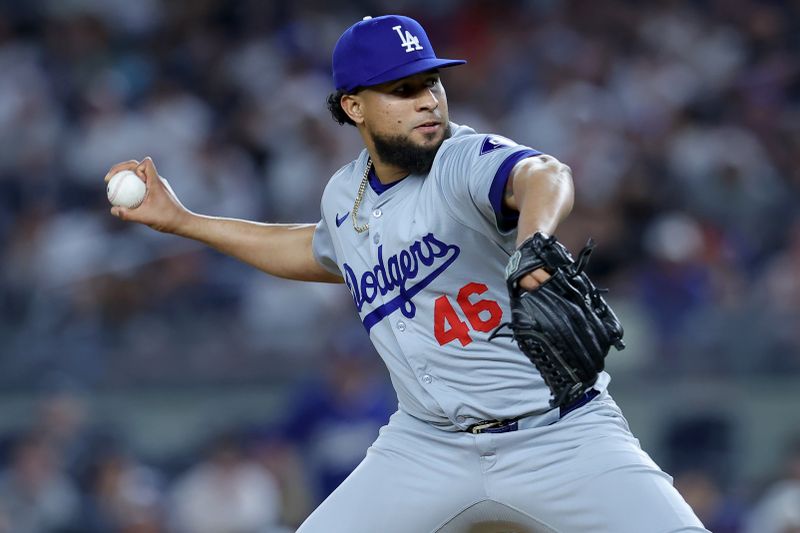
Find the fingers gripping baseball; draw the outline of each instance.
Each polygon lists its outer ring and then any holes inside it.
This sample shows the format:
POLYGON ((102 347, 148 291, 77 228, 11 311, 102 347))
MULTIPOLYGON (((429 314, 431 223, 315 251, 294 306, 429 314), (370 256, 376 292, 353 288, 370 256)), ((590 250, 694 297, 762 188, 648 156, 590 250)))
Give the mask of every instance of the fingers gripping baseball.
POLYGON ((119 163, 111 167, 104 179, 107 183, 115 174, 126 170, 134 172, 145 184, 146 190, 144 199, 137 208, 128 208, 121 206, 115 206, 111 208, 111 214, 123 220, 142 223, 158 231, 172 233, 176 231, 184 217, 188 214, 188 210, 182 205, 165 179, 159 175, 153 161, 150 157, 145 157, 142 161, 132 160, 119 163))
POLYGON ((104 180, 107 184, 113 175, 124 170, 129 170, 134 171, 139 164, 139 162, 135 160, 131 160, 127 161, 118 163, 111 167, 105 176, 104 180))

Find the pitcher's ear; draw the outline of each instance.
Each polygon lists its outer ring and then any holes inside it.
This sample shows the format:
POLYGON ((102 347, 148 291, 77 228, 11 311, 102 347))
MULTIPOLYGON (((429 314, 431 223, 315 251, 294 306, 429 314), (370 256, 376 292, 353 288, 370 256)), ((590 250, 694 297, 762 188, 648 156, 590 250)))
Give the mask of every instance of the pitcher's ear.
POLYGON ((341 99, 341 107, 350 119, 357 125, 364 122, 364 110, 363 108, 364 104, 363 97, 358 94, 344 94, 341 99))

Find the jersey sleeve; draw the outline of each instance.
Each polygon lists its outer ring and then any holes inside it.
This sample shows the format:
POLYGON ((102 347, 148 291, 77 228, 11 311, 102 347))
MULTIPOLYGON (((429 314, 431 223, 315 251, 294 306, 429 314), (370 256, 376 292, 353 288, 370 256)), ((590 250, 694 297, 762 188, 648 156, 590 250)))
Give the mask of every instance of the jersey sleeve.
POLYGON ((471 215, 481 217, 483 222, 492 224, 495 231, 505 234, 516 228, 519 212, 505 207, 503 199, 506 185, 512 170, 517 163, 523 159, 541 154, 538 150, 517 144, 510 140, 497 135, 479 135, 475 134, 459 139, 452 143, 442 155, 441 179, 445 197, 456 215, 468 226, 475 227, 474 221, 470 220, 471 215), (474 206, 477 210, 465 210, 464 206, 474 206))
POLYGON ((321 220, 317 223, 312 240, 312 249, 314 257, 321 266, 330 272, 337 275, 341 275, 336 258, 334 245, 331 239, 330 231, 323 214, 321 220))
MULTIPOLYGON (((365 148, 357 159, 341 167, 330 179, 326 185, 320 200, 320 220, 316 225, 312 240, 312 250, 315 260, 326 270, 338 276, 342 276, 339 265, 337 253, 341 254, 342 244, 338 236, 332 232, 333 223, 339 225, 336 204, 341 205, 343 191, 349 191, 347 184, 355 180, 360 180, 360 172, 354 178, 354 169, 358 166, 363 169, 368 157, 367 151, 365 148)), ((347 202, 353 201, 347 192, 347 202)))

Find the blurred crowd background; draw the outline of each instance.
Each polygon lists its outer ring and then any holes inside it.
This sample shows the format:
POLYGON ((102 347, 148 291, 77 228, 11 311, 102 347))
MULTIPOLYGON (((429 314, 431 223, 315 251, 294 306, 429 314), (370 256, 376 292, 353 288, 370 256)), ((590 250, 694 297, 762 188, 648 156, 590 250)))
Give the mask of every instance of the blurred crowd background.
POLYGON ((197 212, 275 222, 317 222, 322 189, 332 173, 355 157, 362 144, 353 128, 336 125, 324 106, 330 83, 330 52, 341 31, 364 16, 400 12, 421 20, 440 56, 468 59, 469 64, 443 73, 453 121, 500 134, 554 155, 572 167, 577 191, 575 210, 558 235, 574 249, 590 235, 599 243, 589 271, 609 293, 626 327, 629 349, 608 359, 615 379, 611 388, 647 446, 713 532, 798 533, 800 526, 800 270, 800 1, 717 0, 630 2, 621 0, 439 1, 266 2, 262 0, 0 0, 0 532, 273 533, 291 530, 354 468, 397 402, 343 287, 278 281, 189 242, 123 223, 109 215, 102 177, 114 162, 151 155, 186 207, 197 212), (695 411, 686 399, 700 397, 704 408, 695 411))

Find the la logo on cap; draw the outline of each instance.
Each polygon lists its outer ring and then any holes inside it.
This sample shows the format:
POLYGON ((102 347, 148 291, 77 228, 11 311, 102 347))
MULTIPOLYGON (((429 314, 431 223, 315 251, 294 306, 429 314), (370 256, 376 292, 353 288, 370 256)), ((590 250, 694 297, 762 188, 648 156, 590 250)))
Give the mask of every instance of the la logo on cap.
POLYGON ((401 40, 402 45, 407 53, 423 49, 419 42, 419 38, 413 35, 407 30, 405 30, 405 34, 401 31, 402 25, 398 25, 391 28, 396 31, 399 36, 401 40))

